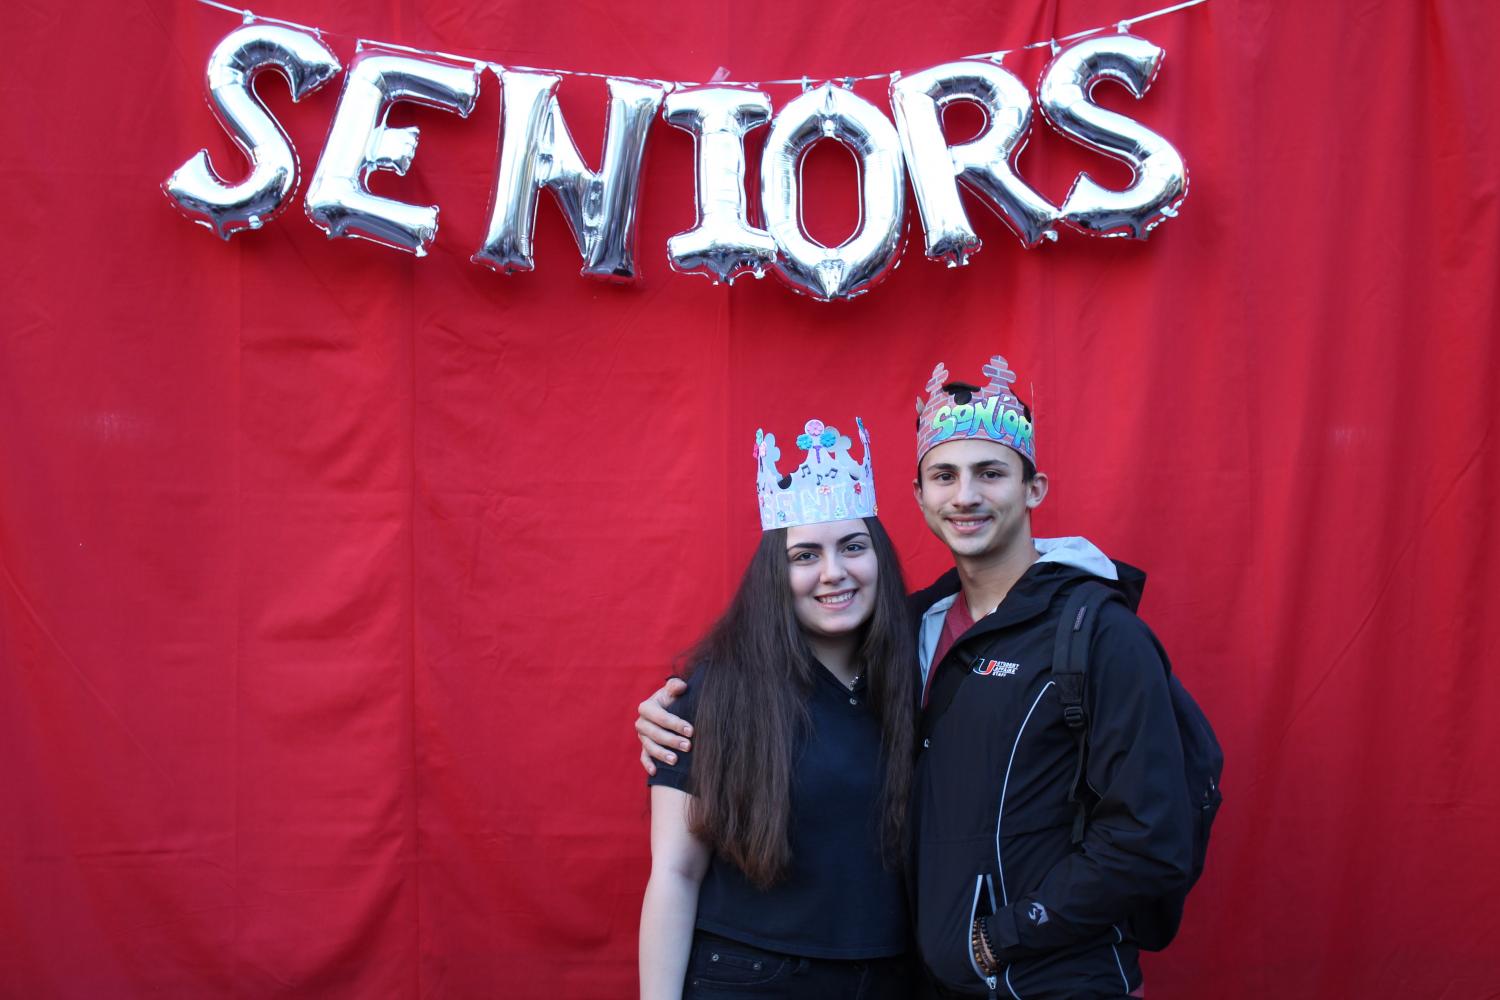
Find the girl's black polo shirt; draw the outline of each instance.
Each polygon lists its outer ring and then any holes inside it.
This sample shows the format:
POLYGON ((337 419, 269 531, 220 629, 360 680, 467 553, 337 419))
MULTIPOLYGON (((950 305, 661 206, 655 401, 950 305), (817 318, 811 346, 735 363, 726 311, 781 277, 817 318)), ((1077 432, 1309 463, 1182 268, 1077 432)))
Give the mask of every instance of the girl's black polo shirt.
MULTIPOLYGON (((790 867, 786 879, 767 890, 756 889, 734 865, 715 854, 701 886, 696 928, 766 949, 815 958, 858 959, 899 955, 908 949, 908 923, 902 875, 882 866, 880 825, 883 772, 879 726, 862 678, 851 691, 819 664, 808 701, 810 723, 795 750, 791 788, 790 867)), ((657 764, 657 774, 647 781, 690 792, 691 753, 679 752, 677 765, 657 764)), ((689 680, 688 692, 673 706, 673 713, 692 722, 701 671, 689 680)))

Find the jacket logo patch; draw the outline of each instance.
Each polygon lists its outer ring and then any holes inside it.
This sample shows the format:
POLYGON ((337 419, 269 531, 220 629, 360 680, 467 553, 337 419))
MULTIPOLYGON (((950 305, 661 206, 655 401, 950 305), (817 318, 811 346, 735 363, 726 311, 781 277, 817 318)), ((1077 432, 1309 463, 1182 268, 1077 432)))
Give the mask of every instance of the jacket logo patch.
POLYGON ((1016 674, 1019 668, 1019 664, 1013 662, 990 659, 979 657, 974 660, 971 666, 972 673, 982 676, 1012 676, 1016 674))
POLYGON ((1044 906, 1039 902, 1033 902, 1028 909, 1028 917, 1034 924, 1038 925, 1045 924, 1049 918, 1048 914, 1044 906))

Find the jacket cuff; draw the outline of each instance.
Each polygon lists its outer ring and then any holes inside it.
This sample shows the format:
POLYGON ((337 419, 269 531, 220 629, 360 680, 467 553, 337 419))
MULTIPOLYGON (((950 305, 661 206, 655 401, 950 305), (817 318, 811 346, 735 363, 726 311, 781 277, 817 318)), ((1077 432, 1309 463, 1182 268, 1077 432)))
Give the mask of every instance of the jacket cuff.
POLYGON ((996 960, 1001 964, 1008 964, 1010 959, 1008 954, 1020 946, 1019 934, 1016 919, 1011 909, 1006 909, 982 918, 984 931, 994 953, 996 960))

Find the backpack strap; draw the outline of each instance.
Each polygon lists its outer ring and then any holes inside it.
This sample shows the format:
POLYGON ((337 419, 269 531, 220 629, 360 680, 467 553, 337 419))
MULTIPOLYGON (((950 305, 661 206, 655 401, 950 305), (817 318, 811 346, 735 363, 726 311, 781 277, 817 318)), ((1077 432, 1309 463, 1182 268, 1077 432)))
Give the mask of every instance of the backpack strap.
POLYGON ((1086 694, 1089 653, 1100 607, 1109 600, 1118 599, 1118 593, 1094 581, 1084 581, 1070 592, 1059 620, 1054 646, 1052 676, 1057 688, 1065 722, 1075 735, 1078 747, 1077 764, 1068 799, 1077 806, 1071 840, 1075 845, 1082 842, 1088 806, 1078 791, 1084 783, 1088 735, 1088 720, 1086 694))

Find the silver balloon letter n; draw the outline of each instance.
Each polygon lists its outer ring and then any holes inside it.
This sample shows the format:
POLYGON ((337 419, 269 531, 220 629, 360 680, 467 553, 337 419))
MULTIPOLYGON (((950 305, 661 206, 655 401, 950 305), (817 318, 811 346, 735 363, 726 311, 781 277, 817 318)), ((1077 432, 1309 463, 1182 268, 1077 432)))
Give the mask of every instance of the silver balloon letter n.
POLYGON ((599 172, 590 171, 582 159, 564 121, 555 96, 560 79, 557 75, 514 71, 495 67, 502 85, 502 122, 500 151, 486 237, 472 261, 506 273, 533 270, 533 234, 539 190, 551 189, 564 213, 585 263, 581 274, 624 282, 635 278, 635 223, 643 157, 648 133, 667 88, 651 82, 611 78, 604 150, 599 172))

